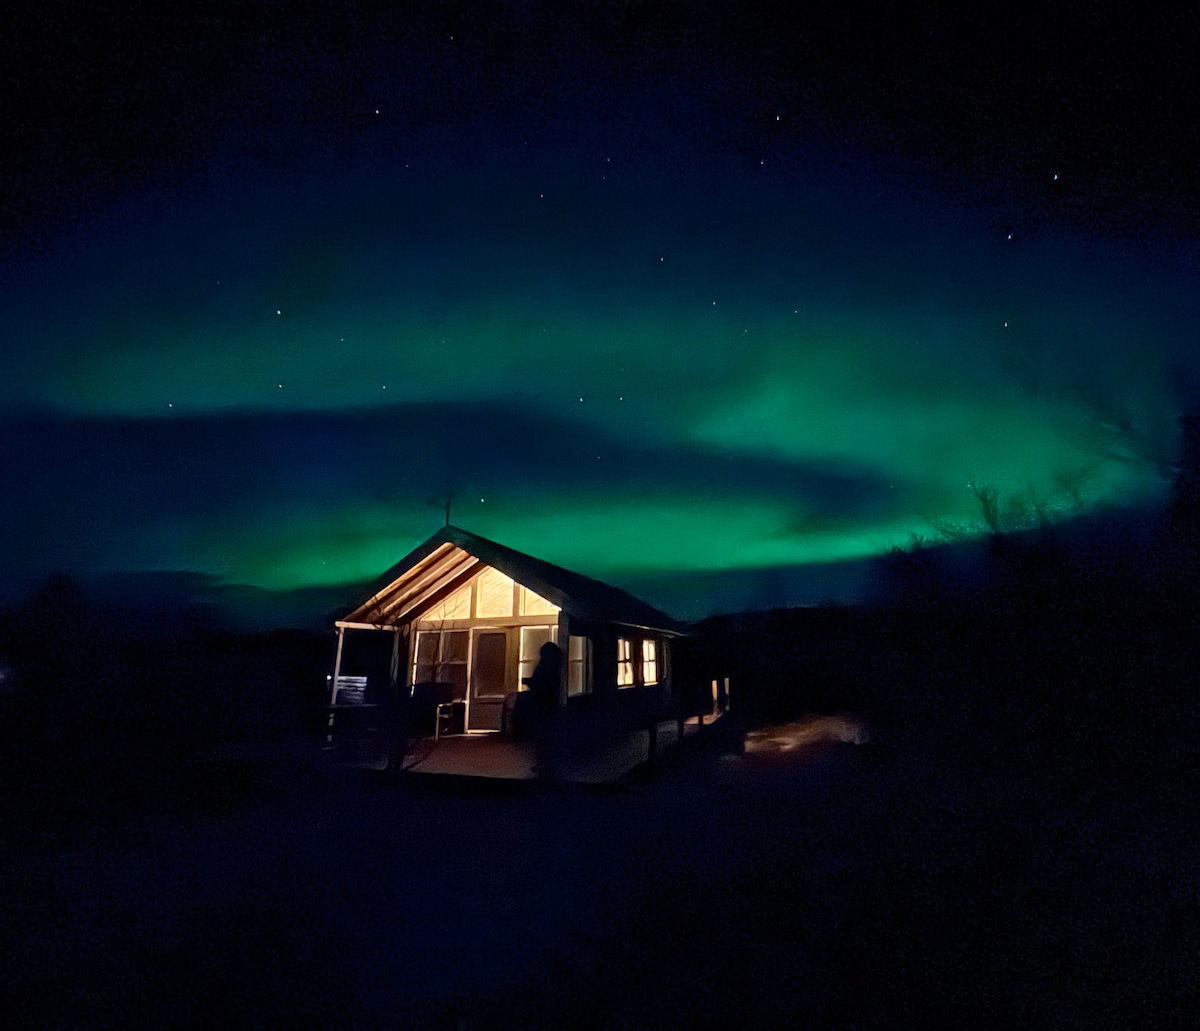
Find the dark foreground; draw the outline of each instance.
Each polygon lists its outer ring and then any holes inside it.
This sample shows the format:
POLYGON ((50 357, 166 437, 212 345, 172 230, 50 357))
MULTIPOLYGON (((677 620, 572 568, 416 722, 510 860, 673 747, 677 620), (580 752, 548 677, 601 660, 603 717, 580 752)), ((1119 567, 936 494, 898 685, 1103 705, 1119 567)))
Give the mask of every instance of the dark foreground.
POLYGON ((18 835, 2 857, 0 920, 5 962, 0 976, 6 1025, 18 1027, 185 1026, 398 1027, 935 1026, 1185 1027, 1196 1013, 1200 888, 1194 784, 1186 779, 1053 797, 1019 774, 973 771, 892 750, 826 741, 788 752, 732 759, 694 754, 654 777, 614 787, 470 783, 435 778, 392 780, 318 770, 297 763, 213 770, 246 782, 231 798, 18 835))

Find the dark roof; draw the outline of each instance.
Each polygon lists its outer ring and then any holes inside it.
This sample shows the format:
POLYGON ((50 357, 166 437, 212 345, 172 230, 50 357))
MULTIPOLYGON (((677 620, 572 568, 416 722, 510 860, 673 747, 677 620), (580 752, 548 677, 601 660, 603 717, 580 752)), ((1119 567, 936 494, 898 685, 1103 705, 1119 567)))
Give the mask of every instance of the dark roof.
POLYGON ((450 594, 479 571, 480 563, 493 567, 583 622, 616 624, 677 635, 690 632, 688 626, 622 590, 449 525, 432 536, 375 581, 373 593, 367 602, 338 622, 363 625, 392 626, 410 621, 423 610, 450 594))

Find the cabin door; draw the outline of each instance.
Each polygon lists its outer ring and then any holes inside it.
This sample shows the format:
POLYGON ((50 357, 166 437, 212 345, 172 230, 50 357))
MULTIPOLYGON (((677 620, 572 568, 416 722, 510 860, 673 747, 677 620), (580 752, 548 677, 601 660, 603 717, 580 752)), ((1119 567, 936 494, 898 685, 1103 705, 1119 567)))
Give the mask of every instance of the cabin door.
POLYGON ((504 696, 516 687, 509 683, 509 661, 511 653, 511 632, 502 628, 490 629, 478 629, 473 632, 470 695, 467 729, 477 731, 500 731, 504 696))

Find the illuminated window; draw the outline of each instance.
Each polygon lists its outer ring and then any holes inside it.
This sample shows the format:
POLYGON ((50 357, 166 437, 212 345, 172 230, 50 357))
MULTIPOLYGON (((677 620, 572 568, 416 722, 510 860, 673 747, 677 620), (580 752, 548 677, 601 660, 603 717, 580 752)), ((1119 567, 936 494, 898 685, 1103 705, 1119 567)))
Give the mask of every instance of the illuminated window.
POLYGON ((647 639, 642 641, 642 675, 643 684, 648 685, 658 684, 658 673, 656 641, 647 639))
POLYGON ((569 639, 568 658, 568 695, 575 695, 589 692, 591 688, 591 641, 587 637, 571 635, 569 639))
POLYGON ((630 639, 619 638, 617 643, 618 647, 617 680, 618 687, 628 687, 634 685, 632 653, 632 643, 630 639))
POLYGON ((520 589, 520 615, 556 615, 559 611, 558 607, 522 585, 520 589))
POLYGON ((413 683, 440 682, 455 684, 455 698, 465 698, 466 694, 469 631, 418 631, 413 673, 413 683))
POLYGON ((488 568, 479 577, 476 584, 477 597, 476 612, 477 617, 501 617, 513 615, 513 604, 514 584, 512 579, 496 569, 488 568))
POLYGON ((461 588, 449 597, 438 603, 426 613, 423 619, 431 621, 440 621, 456 619, 466 619, 470 617, 470 602, 471 598, 470 585, 461 588))
POLYGON ((544 644, 555 640, 558 627, 544 626, 534 626, 532 627, 522 627, 520 631, 520 649, 518 690, 527 690, 527 685, 523 682, 531 677, 540 658, 540 649, 544 644))
POLYGON ((417 636, 417 643, 414 667, 414 683, 431 682, 436 679, 436 666, 439 658, 440 644, 440 634, 436 632, 419 632, 417 636))

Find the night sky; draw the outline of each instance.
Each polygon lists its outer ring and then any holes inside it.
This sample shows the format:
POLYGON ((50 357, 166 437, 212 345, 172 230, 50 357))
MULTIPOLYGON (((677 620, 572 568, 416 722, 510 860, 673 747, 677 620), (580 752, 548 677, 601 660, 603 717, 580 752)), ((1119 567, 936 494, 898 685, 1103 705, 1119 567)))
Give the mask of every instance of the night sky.
POLYGON ((201 590, 261 588, 267 597, 364 583, 441 526, 448 495, 454 523, 523 551, 635 589, 685 619, 740 606, 861 598, 867 559, 913 539, 984 532, 972 487, 996 489, 1008 522, 1157 505, 1169 479, 1178 416, 1195 392, 1200 229, 1198 17, 1142 11, 1137 5, 1061 4, 1029 21, 955 5, 818 5, 825 13, 789 14, 787 5, 629 3, 321 5, 261 3, 166 5, 48 3, 8 16, 0 41, 0 267, 0 475, 0 585, 11 594, 59 569, 83 578, 148 573, 201 590))

